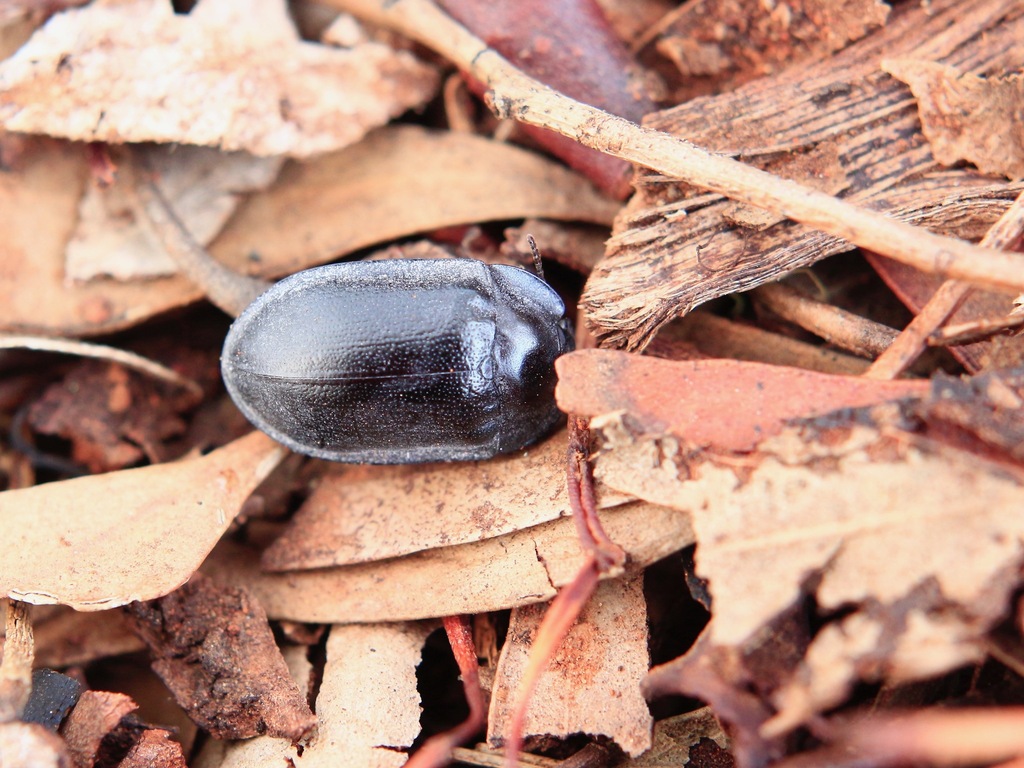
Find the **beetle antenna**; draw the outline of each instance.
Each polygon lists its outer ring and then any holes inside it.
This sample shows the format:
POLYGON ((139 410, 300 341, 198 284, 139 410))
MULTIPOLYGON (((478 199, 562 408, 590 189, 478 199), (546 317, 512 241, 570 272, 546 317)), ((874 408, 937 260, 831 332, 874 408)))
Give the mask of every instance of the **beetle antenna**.
POLYGON ((534 261, 534 267, 539 277, 544 280, 544 275, 540 252, 532 235, 528 233, 527 240, 531 249, 534 261))

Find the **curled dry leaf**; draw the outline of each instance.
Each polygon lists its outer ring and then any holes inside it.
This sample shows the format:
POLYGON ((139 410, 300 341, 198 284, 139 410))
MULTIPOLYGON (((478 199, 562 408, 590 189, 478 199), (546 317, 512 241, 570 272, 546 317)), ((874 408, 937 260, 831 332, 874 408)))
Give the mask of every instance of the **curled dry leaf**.
MULTIPOLYGON (((531 700, 524 728, 524 736, 548 734, 559 738, 578 733, 607 736, 634 758, 651 747, 652 718, 639 686, 649 667, 647 616, 642 574, 635 573, 625 578, 602 581, 541 676, 531 700)), ((497 669, 488 720, 488 741, 494 745, 502 743, 516 703, 522 678, 537 632, 548 606, 544 604, 514 608, 497 669)))
MULTIPOLYGON (((66 277, 74 281, 83 281, 106 276, 126 280, 175 274, 179 270, 154 234, 139 222, 134 206, 133 185, 137 183, 135 163, 119 161, 117 175, 113 185, 88 184, 81 199, 75 231, 66 247, 66 277)), ((156 172, 154 182, 197 243, 206 245, 213 240, 237 206, 242 195, 264 189, 275 179, 283 163, 281 157, 256 157, 244 152, 224 152, 204 147, 174 145, 134 149, 148 154, 148 163, 156 172)))
POLYGON ((0 493, 0 517, 5 521, 6 537, 0 552, 0 593, 34 604, 62 603, 80 610, 99 610, 166 594, 189 578, 223 534, 250 493, 282 459, 286 451, 261 433, 255 432, 201 458, 69 480, 0 493))
MULTIPOLYGON (((297 570, 386 559, 428 549, 457 545, 499 536, 570 514, 565 477, 565 431, 560 431, 541 444, 515 454, 481 462, 395 467, 357 466, 326 476, 298 511, 285 531, 263 554, 263 566, 270 571, 297 570)), ((603 509, 633 500, 610 489, 600 497, 603 509)))
POLYGON ((138 709, 138 704, 130 697, 122 693, 99 691, 85 691, 70 714, 62 730, 62 734, 75 766, 93 766, 97 761, 102 743, 106 737, 117 729, 123 718, 138 709))
MULTIPOLYGON (((612 487, 691 512, 696 533, 698 573, 710 582, 713 617, 703 641, 674 667, 666 664, 659 676, 696 695, 711 697, 697 680, 709 667, 727 687, 746 691, 750 676, 777 714, 764 733, 780 733, 839 703, 858 679, 900 681, 937 674, 984 655, 983 636, 1004 613, 1024 556, 1024 523, 1018 513, 1024 494, 1016 450, 1020 418, 994 423, 988 414, 996 407, 984 385, 951 389, 940 382, 927 395, 917 387, 917 399, 803 419, 792 413, 760 440, 741 446, 692 430, 676 421, 675 402, 659 405, 654 392, 678 392, 679 375, 689 372, 693 363, 671 363, 606 352, 572 354, 558 363, 561 371, 612 355, 621 358, 619 384, 597 381, 613 394, 592 411, 560 382, 559 403, 589 415, 603 442, 594 472, 612 487), (809 595, 828 619, 812 640, 800 640, 803 601, 809 595), (747 664, 767 638, 789 638, 789 656, 776 652, 771 664, 755 671, 747 664), (964 410, 951 420, 951 399, 964 410), (634 403, 651 404, 646 413, 634 403)), ((736 387, 737 376, 730 372, 716 387, 734 393, 733 403, 720 402, 742 425, 758 387, 736 387)), ((746 727, 761 728, 768 714, 753 717, 746 727)), ((899 392, 878 390, 880 398, 900 397, 899 392)))
POLYGON ((316 721, 305 700, 305 693, 297 688, 277 646, 262 606, 244 589, 222 587, 199 573, 187 584, 159 600, 128 606, 135 627, 149 646, 154 659, 151 665, 195 723, 217 738, 239 739, 265 734, 297 740, 314 726, 316 721))
POLYGON ((246 151, 256 155, 301 157, 332 151, 358 141, 369 129, 429 100, 439 82, 435 71, 410 55, 369 40, 346 50, 300 41, 282 0, 261 0, 257 3, 228 0, 200 0, 188 14, 179 14, 164 0, 99 3, 55 15, 16 54, 0 66, 0 125, 11 131, 48 134, 78 141, 183 143, 246 151))
POLYGON ((1024 74, 1018 73, 1001 76, 983 77, 932 61, 904 58, 884 60, 881 65, 885 71, 908 85, 916 98, 923 130, 936 160, 945 165, 951 165, 964 160, 975 164, 981 172, 1017 179, 1024 178, 1024 137, 1020 129, 1020 116, 1024 110, 1024 74))
MULTIPOLYGON (((252 196, 238 211, 209 249, 220 260, 242 272, 255 269, 263 277, 291 273, 385 241, 448 226, 535 216, 610 224, 618 206, 597 193, 577 175, 540 155, 477 136, 405 126, 380 130, 354 146, 309 162, 289 165, 269 191, 252 196)), ((0 174, 0 226, 6 234, 0 242, 0 329, 66 335, 91 335, 128 327, 153 315, 201 298, 199 290, 182 277, 158 278, 142 282, 69 284, 64 275, 64 248, 71 234, 87 172, 84 156, 72 146, 50 145, 25 155, 16 172, 0 174)))
MULTIPOLYGON (((473 543, 434 549, 388 560, 341 567, 270 574, 260 571, 257 551, 224 541, 205 564, 203 570, 224 582, 248 587, 257 595, 271 618, 323 623, 389 621, 485 612, 552 599, 558 588, 572 581, 584 561, 572 519, 562 518, 532 528, 473 543)), ((612 538, 629 553, 630 561, 641 567, 688 545, 693 540, 686 513, 651 504, 633 503, 602 511, 602 520, 612 538)))

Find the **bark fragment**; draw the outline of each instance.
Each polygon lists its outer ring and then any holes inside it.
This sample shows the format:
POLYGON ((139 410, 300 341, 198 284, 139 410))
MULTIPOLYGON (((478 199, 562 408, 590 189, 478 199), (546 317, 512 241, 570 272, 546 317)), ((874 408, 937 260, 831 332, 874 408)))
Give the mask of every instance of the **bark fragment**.
POLYGON ((145 639, 155 657, 152 666, 193 720, 217 738, 245 738, 265 734, 297 740, 317 723, 302 692, 298 690, 276 644, 264 610, 246 590, 221 587, 206 577, 198 576, 177 591, 151 603, 136 603, 128 608, 139 634, 145 639))

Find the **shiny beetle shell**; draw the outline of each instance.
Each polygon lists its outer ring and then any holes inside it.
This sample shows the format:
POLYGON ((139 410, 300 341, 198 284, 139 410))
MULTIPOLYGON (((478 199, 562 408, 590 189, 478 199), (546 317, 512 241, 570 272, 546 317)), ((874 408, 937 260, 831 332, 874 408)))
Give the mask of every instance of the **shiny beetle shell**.
POLYGON ((295 452, 335 461, 385 464, 483 459, 522 448, 544 435, 561 416, 554 402, 554 359, 574 347, 562 300, 543 280, 520 268, 463 259, 393 260, 336 264, 304 271, 282 280, 257 299, 232 325, 223 347, 222 375, 233 401, 254 425, 295 452))

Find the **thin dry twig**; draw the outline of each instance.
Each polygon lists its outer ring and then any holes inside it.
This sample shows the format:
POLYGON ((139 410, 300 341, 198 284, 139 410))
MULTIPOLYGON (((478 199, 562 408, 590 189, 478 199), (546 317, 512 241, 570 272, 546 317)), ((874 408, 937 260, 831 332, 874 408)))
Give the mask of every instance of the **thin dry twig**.
POLYGON ((3 647, 3 655, 0 664, 0 723, 17 720, 21 715, 31 693, 32 669, 34 658, 34 637, 29 604, 16 600, 8 599, 6 608, 5 641, 3 647))
POLYGON ((845 745, 870 758, 874 765, 914 764, 951 765, 984 764, 1024 756, 1024 707, 1006 707, 1001 709, 989 708, 950 710, 927 709, 915 712, 874 717, 851 725, 839 733, 845 745))
POLYGON ((152 377, 183 388, 197 396, 202 396, 202 389, 198 383, 181 375, 167 367, 131 352, 108 346, 80 341, 28 335, 0 335, 0 349, 24 349, 73 355, 110 361, 152 377))
POLYGON ((875 358, 891 345, 898 334, 897 330, 826 303, 815 300, 786 285, 773 283, 761 286, 753 291, 757 300, 778 316, 818 336, 840 348, 865 357, 875 358))
POLYGON ((1009 315, 998 318, 985 319, 945 326, 936 330, 928 337, 927 342, 929 346, 949 346, 973 343, 985 340, 995 335, 1018 329, 1024 325, 1024 315, 1009 315))
MULTIPOLYGON (((915 317, 893 342, 887 350, 880 355, 864 375, 869 378, 880 379, 893 379, 909 368, 929 344, 929 337, 955 312, 972 290, 972 286, 959 280, 946 280, 915 317)), ((1018 242, 1024 233, 1024 194, 1022 192, 980 241, 982 245, 996 249, 1008 249, 1018 242)))
POLYGON ((154 182, 154 172, 142 152, 135 152, 133 157, 140 167, 136 174, 136 184, 128 191, 134 198, 134 207, 143 225, 148 226, 181 271, 207 294, 210 301, 231 316, 236 317, 257 297, 268 289, 270 283, 238 273, 212 258, 186 228, 163 193, 154 182))
POLYGON ((385 27, 389 27, 432 48, 487 86, 490 106, 499 118, 513 118, 524 123, 558 132, 594 149, 792 219, 929 273, 988 285, 1018 289, 1024 286, 1024 258, 931 233, 725 157, 707 152, 681 138, 645 128, 562 95, 527 76, 427 0, 330 0, 330 4, 385 27))

